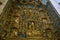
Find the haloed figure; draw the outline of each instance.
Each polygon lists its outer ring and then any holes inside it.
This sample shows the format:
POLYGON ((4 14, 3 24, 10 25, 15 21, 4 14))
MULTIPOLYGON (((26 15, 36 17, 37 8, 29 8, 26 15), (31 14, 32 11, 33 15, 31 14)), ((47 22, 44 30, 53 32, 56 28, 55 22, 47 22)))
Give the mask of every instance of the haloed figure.
POLYGON ((41 0, 41 3, 45 5, 47 5, 48 0, 41 0))
POLYGON ((41 0, 41 3, 47 7, 48 0, 41 0))
POLYGON ((41 0, 41 2, 44 6, 45 7, 47 8, 48 4, 48 1, 50 0, 41 0))

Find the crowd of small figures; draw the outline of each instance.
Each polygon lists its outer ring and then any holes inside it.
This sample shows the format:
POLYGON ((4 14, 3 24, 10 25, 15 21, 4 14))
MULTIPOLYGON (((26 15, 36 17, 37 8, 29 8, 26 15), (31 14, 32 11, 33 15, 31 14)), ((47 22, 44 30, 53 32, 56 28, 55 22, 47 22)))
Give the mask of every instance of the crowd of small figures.
MULTIPOLYGON (((5 14, 1 17, 0 18, 0 23, 1 21, 0 26, 0 40, 21 40, 19 39, 24 40, 22 39, 26 40, 24 39, 28 40, 30 39, 28 38, 33 38, 31 39, 30 40, 34 40, 34 39, 35 37, 36 39, 35 40, 40 40, 40 39, 43 40, 57 40, 57 35, 60 35, 56 33, 59 32, 55 30, 54 27, 54 22, 48 14, 47 8, 44 6, 42 6, 42 3, 41 5, 37 5, 32 2, 36 2, 38 0, 34 1, 35 0, 31 1, 33 0, 28 0, 26 4, 26 0, 19 0, 21 1, 17 0, 18 1, 13 0, 12 3, 12 4, 11 8, 8 9, 5 14), (22 4, 21 5, 21 3, 22 3, 22 4), (30 3, 30 4, 29 5, 29 3, 30 3), (31 3, 32 3, 32 4, 31 5, 31 3), (33 4, 34 4, 34 5, 33 6, 33 4)), ((40 4, 39 2, 36 3, 40 4)))

